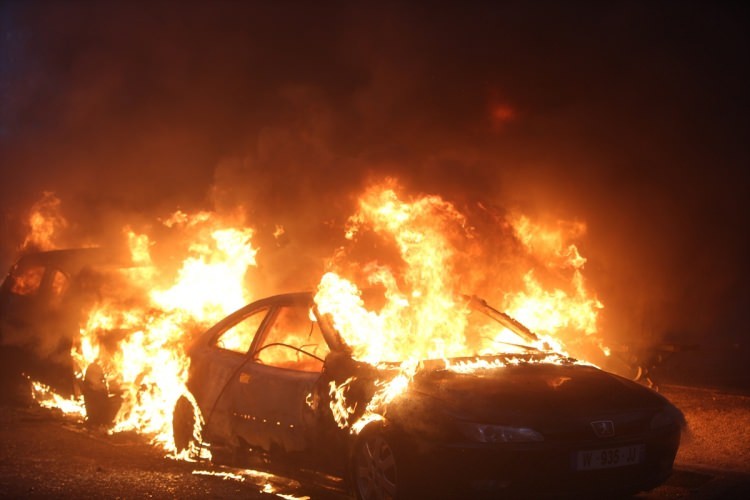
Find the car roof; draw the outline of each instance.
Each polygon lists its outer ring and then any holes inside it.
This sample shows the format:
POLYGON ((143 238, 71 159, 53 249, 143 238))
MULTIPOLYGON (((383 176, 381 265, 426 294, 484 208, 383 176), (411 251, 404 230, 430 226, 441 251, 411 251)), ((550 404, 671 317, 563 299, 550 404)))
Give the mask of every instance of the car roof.
POLYGON ((303 304, 308 305, 313 308, 314 313, 318 318, 322 333, 326 340, 332 350, 345 350, 343 343, 338 334, 326 320, 319 315, 313 299, 314 295, 314 291, 299 291, 297 292, 283 293, 265 297, 251 302, 233 312, 208 329, 196 339, 196 343, 205 345, 211 343, 213 339, 219 331, 223 331, 229 325, 242 320, 237 317, 244 317, 248 315, 251 310, 275 307, 281 307, 294 304, 298 305, 303 304))
POLYGON ((23 268, 38 265, 55 267, 69 274, 74 274, 86 267, 113 267, 120 268, 133 266, 132 261, 121 254, 110 249, 98 247, 88 247, 84 248, 75 248, 44 251, 36 251, 23 254, 17 261, 13 268, 23 268))

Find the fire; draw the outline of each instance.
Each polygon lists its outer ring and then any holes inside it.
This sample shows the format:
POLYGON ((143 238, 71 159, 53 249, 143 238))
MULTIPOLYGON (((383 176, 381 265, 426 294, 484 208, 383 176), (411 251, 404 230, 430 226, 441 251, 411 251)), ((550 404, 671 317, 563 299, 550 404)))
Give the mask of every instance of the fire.
POLYGON ((16 278, 12 285, 12 293, 20 295, 27 295, 37 289, 38 289, 44 276, 44 268, 40 266, 31 268, 22 274, 16 277, 16 278))
POLYGON ((455 302, 451 272, 453 252, 447 233, 461 231, 466 220, 453 206, 436 196, 423 197, 411 203, 400 200, 392 186, 377 186, 368 190, 360 200, 359 211, 351 218, 347 236, 352 240, 360 230, 368 228, 379 235, 389 235, 397 247, 406 267, 399 277, 392 268, 374 263, 365 267, 367 285, 378 285, 385 288, 386 304, 379 313, 366 310, 356 285, 331 272, 323 276, 315 299, 321 314, 331 314, 335 326, 353 350, 355 358, 373 364, 383 361, 400 361, 413 358, 421 359, 440 358, 464 348, 462 335, 466 311, 455 302))
POLYGON ((511 214, 508 219, 518 240, 524 245, 531 255, 536 256, 546 267, 561 268, 571 267, 577 270, 581 270, 586 262, 585 258, 581 256, 575 244, 567 242, 570 240, 579 238, 586 233, 586 225, 580 222, 572 222, 558 221, 555 228, 551 228, 538 224, 533 223, 529 217, 521 214, 511 214))
POLYGON ((247 269, 255 264, 256 249, 252 246, 253 229, 225 227, 210 214, 202 212, 193 217, 180 211, 164 222, 167 227, 181 226, 190 230, 188 252, 171 286, 157 287, 153 285, 166 279, 154 264, 149 250, 153 244, 148 236, 125 228, 135 266, 118 271, 117 281, 112 276, 108 282, 112 286, 92 306, 72 353, 78 370, 78 378, 88 383, 87 370, 96 365, 104 372, 104 383, 121 401, 111 432, 134 430, 151 437, 153 441, 168 450, 172 448, 171 428, 172 410, 178 397, 186 392, 185 385, 189 363, 185 351, 191 335, 210 325, 250 300, 244 281, 247 269))
MULTIPOLYGON (((581 342, 580 333, 590 336, 597 334, 597 321, 599 312, 604 306, 595 296, 591 296, 586 287, 583 271, 586 260, 580 253, 576 245, 568 242, 584 235, 586 231, 585 224, 578 222, 558 222, 553 229, 534 223, 526 216, 515 214, 510 217, 510 223, 518 240, 522 243, 530 254, 547 269, 556 274, 567 286, 567 290, 557 287, 545 288, 537 278, 532 268, 523 274, 524 289, 513 293, 506 293, 503 303, 504 309, 535 332, 556 337, 567 345, 572 347, 581 342)), ((597 339, 598 345, 606 352, 601 340, 597 339)))
MULTIPOLYGON (((393 186, 388 183, 371 188, 360 200, 359 210, 350 220, 347 237, 352 240, 363 230, 369 230, 397 245, 401 262, 390 266, 371 261, 364 266, 366 286, 378 285, 384 289, 385 303, 378 311, 367 309, 357 284, 333 272, 326 273, 320 282, 315 300, 321 313, 331 315, 334 325, 351 348, 355 359, 371 363, 458 357, 496 352, 499 344, 508 339, 509 330, 468 332, 470 309, 467 301, 461 299, 465 282, 456 269, 456 258, 460 248, 453 242, 458 238, 471 239, 473 235, 467 227, 467 219, 451 204, 436 196, 419 197, 411 202, 400 199, 393 186)), ((590 334, 596 332, 597 311, 603 307, 597 298, 590 297, 584 285, 582 270, 585 261, 574 244, 566 245, 562 233, 548 230, 534 224, 526 217, 510 218, 517 238, 549 267, 574 270, 571 280, 572 295, 559 288, 548 290, 535 277, 533 269, 524 271, 522 277, 525 289, 504 294, 504 310, 537 333, 552 336, 564 329, 590 334)), ((574 225, 574 234, 580 235, 584 229, 582 225, 574 225)))
MULTIPOLYGON (((117 409, 110 432, 136 431, 148 436, 157 444, 168 450, 172 449, 171 427, 172 411, 176 400, 187 392, 185 386, 189 362, 185 351, 192 335, 204 329, 252 299, 245 282, 247 270, 256 265, 257 249, 252 245, 253 229, 242 225, 237 216, 223 218, 212 212, 203 211, 191 214, 178 210, 160 222, 163 226, 180 235, 180 240, 189 242, 172 252, 185 256, 173 277, 154 263, 151 252, 158 244, 147 234, 125 227, 124 234, 130 250, 132 266, 120 269, 97 271, 88 280, 80 279, 86 310, 80 328, 80 336, 74 344, 71 354, 83 390, 96 391, 104 395, 98 404, 117 409)), ((53 193, 45 193, 43 199, 34 206, 30 220, 31 231, 24 244, 42 249, 54 248, 56 233, 67 225, 59 211, 60 201, 53 193)), ((84 407, 82 397, 62 398, 47 387, 34 383, 34 396, 41 405, 58 408, 67 414, 91 418, 91 407, 84 407)), ((29 273, 29 280, 42 277, 29 273)), ((99 413, 111 408, 98 408, 99 413)))
POLYGON ((42 407, 52 409, 58 409, 65 414, 81 417, 85 416, 85 408, 82 398, 64 398, 57 394, 48 386, 36 381, 31 381, 32 393, 35 401, 42 407))
POLYGON ((529 271, 522 277, 526 288, 519 292, 506 295, 506 310, 534 331, 552 334, 566 328, 571 327, 576 331, 591 334, 598 332, 596 324, 598 311, 603 306, 598 299, 588 297, 581 275, 577 274, 574 283, 576 293, 572 296, 560 289, 546 290, 534 276, 533 271, 529 271))
POLYGON ((57 239, 61 230, 67 227, 67 221, 62 215, 60 209, 61 205, 61 201, 53 192, 45 191, 41 199, 36 202, 32 207, 29 219, 29 232, 22 245, 22 249, 34 248, 38 250, 48 250, 56 248, 57 244, 57 239))
MULTIPOLYGON (((366 306, 362 291, 353 281, 333 272, 326 273, 319 284, 315 299, 319 312, 329 317, 357 360, 376 365, 396 362, 400 364, 397 376, 376 382, 378 388, 358 422, 349 422, 356 409, 347 402, 346 396, 353 378, 338 384, 330 382, 331 411, 340 428, 350 427, 356 433, 372 420, 380 418, 381 408, 405 391, 423 360, 442 359, 446 368, 458 371, 498 368, 519 359, 450 362, 450 358, 462 358, 499 353, 521 354, 524 343, 545 351, 565 352, 561 331, 576 331, 585 335, 596 332, 597 313, 602 306, 598 300, 589 296, 584 286, 582 271, 585 260, 561 231, 553 231, 532 223, 527 217, 510 217, 509 225, 514 228, 516 239, 549 268, 573 270, 570 286, 575 290, 572 295, 561 289, 548 290, 536 279, 533 270, 524 270, 520 263, 515 272, 522 272, 523 290, 505 294, 505 307, 511 316, 503 318, 504 324, 512 327, 518 319, 543 335, 529 333, 521 340, 516 332, 492 322, 477 322, 471 306, 472 299, 462 294, 466 281, 458 270, 457 259, 461 251, 460 241, 472 240, 473 235, 466 217, 451 204, 437 196, 423 196, 405 201, 397 192, 397 186, 391 181, 371 187, 360 199, 357 213, 351 219, 345 236, 353 242, 364 230, 396 245, 400 262, 385 264, 376 260, 362 266, 364 285, 382 287, 385 303, 377 310, 366 306)), ((584 225, 571 225, 573 236, 583 234, 584 225)), ((559 356, 551 352, 545 361, 559 363, 559 356)))
MULTIPOLYGON (((342 383, 338 385, 332 380, 329 384, 329 395, 331 399, 330 407, 332 412, 333 417, 337 424, 341 428, 347 428, 350 416, 354 414, 356 408, 348 406, 346 399, 346 393, 350 385, 354 381, 354 377, 350 377, 342 383)), ((308 398, 308 404, 310 404, 310 398, 308 398)))
MULTIPOLYGON (((585 225, 577 222, 547 226, 520 214, 509 214, 493 230, 508 232, 524 255, 517 256, 507 248, 489 249, 494 252, 507 252, 512 263, 501 270, 490 267, 472 253, 482 242, 468 216, 439 195, 406 196, 396 181, 388 180, 370 187, 360 196, 356 210, 343 230, 349 246, 337 250, 329 271, 322 275, 314 297, 318 313, 329 319, 357 361, 388 368, 389 377, 375 381, 375 393, 362 412, 346 399, 355 377, 329 383, 330 409, 338 426, 357 433, 369 423, 382 417, 382 408, 405 392, 427 359, 453 371, 493 370, 524 361, 530 345, 544 362, 561 362, 560 352, 573 351, 580 339, 595 337, 601 302, 587 288, 583 273, 586 261, 574 242, 585 234, 585 225), (508 314, 490 309, 491 321, 476 310, 489 307, 473 293, 487 292, 508 314), (516 289, 500 288, 491 278, 502 272, 502 283, 518 283, 516 289), (367 259, 355 247, 370 244, 377 250, 367 259)), ((252 245, 254 230, 235 217, 223 218, 212 212, 187 213, 179 210, 160 221, 164 229, 180 235, 180 244, 169 249, 170 257, 182 256, 172 274, 157 264, 154 250, 163 247, 148 234, 126 227, 124 231, 134 265, 110 273, 108 287, 92 300, 72 353, 80 379, 85 384, 102 386, 120 402, 111 432, 133 430, 149 436, 155 444, 172 451, 171 418, 176 399, 184 393, 189 359, 184 351, 192 336, 253 299, 246 282, 247 271, 255 266, 258 249, 252 245)), ((286 237, 285 228, 275 225, 274 238, 286 237)))
MULTIPOLYGON (((150 290, 146 307, 138 311, 138 329, 121 342, 114 357, 111 372, 118 377, 120 386, 124 388, 122 407, 116 417, 114 431, 135 430, 150 435, 167 449, 171 448, 171 413, 177 398, 184 393, 188 362, 184 349, 188 342, 187 333, 206 327, 250 300, 244 286, 244 277, 248 267, 255 265, 256 250, 251 245, 252 229, 220 228, 204 232, 202 238, 190 244, 189 253, 178 272, 176 282, 170 287, 150 290)), ((187 227, 209 222, 202 213, 198 221, 189 219, 187 227)), ((82 330, 82 337, 86 338, 90 333, 82 330)), ((128 321, 122 321, 121 326, 129 327, 128 321)))
POLYGON ((152 299, 165 310, 174 311, 186 311, 202 320, 218 319, 247 303, 243 278, 248 268, 256 265, 255 257, 257 252, 249 243, 253 234, 252 228, 236 229, 228 228, 211 231, 209 242, 193 243, 190 247, 191 256, 185 260, 178 274, 177 283, 167 290, 155 290, 151 295, 152 299))

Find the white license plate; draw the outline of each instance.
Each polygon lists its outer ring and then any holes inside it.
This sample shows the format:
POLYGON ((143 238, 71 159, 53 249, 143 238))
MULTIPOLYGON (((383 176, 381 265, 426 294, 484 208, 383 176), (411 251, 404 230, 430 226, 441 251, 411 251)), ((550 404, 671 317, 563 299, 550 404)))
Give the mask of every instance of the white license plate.
POLYGON ((575 454, 574 466, 576 470, 593 470, 620 467, 638 464, 644 460, 645 452, 645 445, 633 445, 620 447, 603 449, 578 451, 575 454))

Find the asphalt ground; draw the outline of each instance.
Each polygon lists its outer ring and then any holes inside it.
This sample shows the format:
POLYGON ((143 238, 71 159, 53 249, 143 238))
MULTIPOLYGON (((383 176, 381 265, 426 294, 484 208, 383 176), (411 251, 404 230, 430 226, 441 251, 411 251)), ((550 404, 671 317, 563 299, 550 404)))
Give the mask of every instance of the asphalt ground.
MULTIPOLYGON (((227 498, 239 496, 247 498, 343 498, 339 495, 300 484, 289 479, 262 474, 252 471, 219 467, 206 463, 192 463, 165 458, 163 452, 145 443, 143 437, 133 434, 111 435, 53 411, 34 406, 6 404, 0 407, 0 496, 7 498, 52 498, 85 497, 108 498, 227 498)), ((688 423, 676 461, 674 474, 666 483, 653 491, 636 495, 640 499, 750 499, 750 395, 717 389, 676 386, 666 386, 661 391, 684 411, 688 423)))
POLYGON ((675 463, 674 473, 665 484, 651 492, 640 494, 638 498, 660 499, 665 498, 726 499, 750 499, 750 394, 734 390, 670 385, 662 387, 661 392, 682 410, 687 422, 687 427, 683 433, 681 443, 675 463))

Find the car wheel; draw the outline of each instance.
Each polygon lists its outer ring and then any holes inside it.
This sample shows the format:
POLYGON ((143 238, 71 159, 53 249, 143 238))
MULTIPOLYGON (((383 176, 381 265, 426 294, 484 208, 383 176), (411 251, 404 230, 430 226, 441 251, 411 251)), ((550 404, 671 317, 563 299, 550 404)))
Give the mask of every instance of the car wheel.
POLYGON ((179 453, 187 452, 189 456, 194 457, 199 456, 201 443, 198 437, 200 433, 200 428, 196 428, 196 422, 200 426, 200 414, 195 404, 185 396, 181 396, 175 404, 172 421, 173 433, 173 438, 176 451, 179 453))
POLYGON ((399 488, 399 472, 397 455, 391 442, 381 430, 376 430, 363 433, 356 444, 353 456, 352 471, 355 494, 359 500, 385 500, 398 498, 399 488))
POLYGON ((116 395, 110 393, 103 369, 98 363, 92 363, 86 370, 84 378, 80 386, 80 390, 82 394, 86 411, 86 418, 88 423, 94 425, 109 425, 113 422, 121 401, 116 395))

